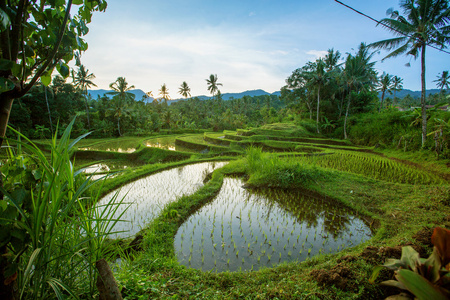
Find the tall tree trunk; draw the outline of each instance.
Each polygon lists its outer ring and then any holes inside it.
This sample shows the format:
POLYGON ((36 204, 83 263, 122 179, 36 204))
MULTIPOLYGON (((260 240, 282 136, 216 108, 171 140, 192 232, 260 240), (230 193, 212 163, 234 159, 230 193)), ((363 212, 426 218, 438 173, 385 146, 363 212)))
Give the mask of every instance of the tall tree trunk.
POLYGON ((347 133, 347 122, 349 111, 351 100, 351 88, 349 91, 349 99, 347 105, 345 117, 344 122, 344 139, 347 139, 348 138, 347 133))
POLYGON ((96 285, 99 292, 100 293, 99 298, 101 300, 123 300, 122 296, 114 277, 113 273, 108 264, 104 259, 102 259, 96 262, 96 267, 98 271, 98 275, 96 285))
POLYGON ((317 133, 320 133, 319 126, 319 120, 320 104, 320 85, 318 86, 318 90, 317 107, 317 112, 316 121, 317 133))
POLYGON ((344 103, 345 95, 344 91, 341 96, 341 102, 339 107, 339 103, 338 105, 339 113, 338 119, 340 119, 342 115, 344 103))
POLYGON ((118 126, 118 130, 119 136, 122 136, 120 129, 120 117, 119 115, 117 124, 118 126))
POLYGON ((425 103, 426 99, 426 92, 425 71, 426 71, 425 64, 425 50, 426 46, 424 45, 422 46, 421 61, 421 73, 422 93, 421 97, 422 119, 422 148, 424 148, 426 143, 427 131, 427 116, 425 103))
POLYGON ((1 93, 0 96, 0 146, 2 145, 3 139, 6 133, 7 126, 9 121, 9 118, 14 98, 8 93, 1 93))
POLYGON ((380 113, 383 107, 383 103, 385 95, 385 89, 383 89, 382 94, 381 100, 380 103, 379 111, 380 113))

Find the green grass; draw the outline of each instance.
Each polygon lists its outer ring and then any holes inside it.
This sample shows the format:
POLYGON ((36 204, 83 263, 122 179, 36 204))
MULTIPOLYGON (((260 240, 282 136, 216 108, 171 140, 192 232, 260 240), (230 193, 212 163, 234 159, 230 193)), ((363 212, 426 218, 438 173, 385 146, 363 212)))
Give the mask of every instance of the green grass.
MULTIPOLYGON (((152 298, 157 299, 363 299, 380 299, 386 297, 378 286, 369 284, 368 280, 376 263, 364 256, 364 249, 369 246, 379 249, 410 243, 418 244, 413 235, 424 228, 430 228, 438 225, 450 228, 450 223, 446 217, 450 214, 450 185, 443 178, 449 175, 448 166, 449 160, 436 161, 430 152, 408 152, 374 149, 387 157, 366 151, 371 149, 333 143, 321 138, 311 138, 309 133, 292 124, 274 124, 265 128, 205 135, 214 138, 225 135, 228 140, 251 140, 255 143, 291 150, 292 144, 296 152, 266 153, 258 149, 249 149, 245 158, 241 157, 214 173, 211 180, 195 194, 183 197, 165 207, 159 217, 146 228, 142 252, 131 254, 133 259, 125 261, 115 274, 126 299, 152 298), (305 262, 284 264, 271 268, 247 272, 203 272, 178 265, 174 252, 173 239, 181 223, 199 208, 213 199, 222 184, 223 177, 233 174, 245 176, 248 186, 299 189, 327 196, 373 219, 373 227, 377 229, 374 237, 367 242, 336 254, 315 256, 305 262), (348 268, 346 287, 333 283, 320 284, 316 273, 322 271, 333 275, 337 268, 348 268), (314 157, 304 157, 306 150, 320 148, 325 151, 314 157)), ((243 152, 233 151, 236 143, 230 143, 230 147, 208 145, 209 154, 181 154, 176 152, 170 157, 169 151, 137 154, 119 154, 111 159, 128 159, 134 155, 149 155, 141 161, 153 163, 127 169, 119 176, 107 180, 102 188, 96 187, 102 194, 143 176, 181 165, 211 159, 236 159, 235 155, 243 152), (233 156, 219 156, 232 152, 233 156)), ((206 147, 202 134, 176 138, 195 147, 206 147)), ((386 258, 379 255, 378 264, 386 258)))
POLYGON ((63 299, 66 294, 76 298, 96 294, 95 278, 96 280, 95 262, 102 258, 108 258, 104 250, 105 240, 114 224, 119 221, 111 218, 121 202, 119 198, 118 204, 107 203, 102 212, 93 206, 99 195, 95 194, 91 197, 86 197, 88 190, 94 183, 76 173, 70 161, 70 155, 77 140, 70 141, 70 132, 75 119, 69 125, 60 139, 53 138, 49 145, 50 149, 49 155, 45 155, 34 143, 21 136, 26 142, 17 141, 16 150, 8 149, 10 158, 2 163, 1 170, 5 177, 1 190, 6 197, 0 201, 0 233, 0 240, 2 247, 1 265, 7 277, 15 275, 19 294, 21 299, 63 299))
POLYGON ((337 150, 331 155, 326 156, 306 157, 303 160, 308 163, 317 165, 325 168, 329 168, 363 175, 375 179, 388 181, 397 183, 420 184, 443 184, 447 181, 432 173, 398 161, 367 153, 362 153, 337 150))
MULTIPOLYGON (((254 148, 252 153, 247 153, 247 159, 231 163, 225 168, 216 172, 209 184, 196 194, 182 198, 168 206, 158 219, 147 228, 145 249, 130 266, 124 267, 118 274, 119 281, 125 288, 131 300, 145 292, 155 298, 164 299, 171 297, 178 298, 215 299, 257 298, 300 299, 348 299, 352 298, 369 299, 379 299, 382 293, 378 287, 367 282, 375 265, 360 257, 362 251, 366 246, 383 247, 415 242, 412 236, 424 227, 442 224, 444 217, 450 214, 449 200, 450 188, 448 184, 432 185, 419 185, 399 184, 350 173, 304 165, 303 158, 288 157, 282 159, 254 148), (172 241, 179 225, 204 203, 208 202, 219 189, 222 176, 229 174, 242 174, 247 173, 249 185, 262 186, 274 186, 292 188, 304 188, 329 196, 362 213, 375 219, 376 234, 370 241, 334 255, 317 256, 305 262, 285 264, 255 272, 215 273, 189 269, 178 265, 175 258, 172 241), (338 265, 342 265, 351 270, 351 276, 348 280, 349 288, 344 290, 332 285, 321 286, 311 271, 331 270, 338 265), (140 287, 132 270, 140 270, 139 278, 147 278, 144 284, 147 288, 132 296, 140 287), (179 214, 176 219, 168 217, 170 210, 176 210, 179 214), (354 258, 348 261, 339 262, 346 255, 354 258)), ((380 159, 375 155, 365 154, 359 155, 380 159)))

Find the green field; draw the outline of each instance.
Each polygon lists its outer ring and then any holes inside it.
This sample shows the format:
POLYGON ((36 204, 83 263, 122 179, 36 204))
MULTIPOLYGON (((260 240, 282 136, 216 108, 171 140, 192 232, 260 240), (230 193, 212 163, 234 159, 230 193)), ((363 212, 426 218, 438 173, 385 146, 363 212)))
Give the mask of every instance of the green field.
MULTIPOLYGON (((174 143, 178 140, 186 141, 192 153, 189 159, 160 164, 147 164, 130 168, 117 177, 108 179, 107 190, 139 177, 182 164, 214 159, 224 159, 221 152, 233 151, 234 155, 225 159, 232 160, 227 166, 215 172, 209 182, 192 195, 186 195, 167 205, 139 234, 143 236, 139 251, 129 252, 132 258, 117 269, 116 277, 127 299, 138 299, 143 294, 158 298, 181 298, 192 297, 208 299, 263 298, 299 298, 322 299, 328 297, 341 299, 346 298, 379 299, 384 293, 381 287, 367 282, 375 265, 383 262, 399 245, 414 244, 425 254, 431 251, 429 244, 416 236, 423 232, 429 232, 433 226, 446 224, 446 216, 450 214, 449 201, 450 187, 444 161, 435 161, 422 157, 423 163, 412 163, 405 157, 397 158, 401 153, 377 151, 369 148, 339 145, 340 141, 304 137, 301 130, 281 130, 276 141, 272 138, 278 127, 274 127, 266 140, 263 135, 255 139, 255 135, 241 135, 242 131, 181 136, 161 137, 168 143, 174 143), (248 188, 259 190, 284 189, 320 194, 370 220, 368 224, 374 235, 355 244, 326 251, 326 241, 321 239, 322 246, 305 247, 300 251, 305 235, 292 229, 287 232, 295 241, 294 245, 286 239, 275 249, 257 244, 269 234, 261 227, 258 232, 238 231, 239 239, 229 233, 235 222, 208 225, 208 214, 205 221, 190 220, 203 207, 215 199, 225 177, 237 174, 246 178, 248 188), (259 246, 255 256, 248 256, 253 245, 259 246), (210 146, 212 150, 202 154, 200 148, 210 146), (224 139, 230 141, 228 146, 218 143, 224 139), (239 139, 225 139, 225 135, 240 137, 239 139), (293 250, 304 254, 293 258, 293 250), (315 276, 328 271, 332 276, 315 276), (198 236, 189 237, 188 232, 197 232, 198 236), (214 238, 211 242, 205 239, 214 233, 214 238), (204 243, 213 246, 193 247, 204 243), (285 244, 293 248, 284 252, 285 244), (224 265, 218 268, 220 259, 224 265), (345 276, 340 272, 347 269, 345 276), (231 267, 231 263, 241 267, 231 267)), ((288 211, 302 204, 294 199, 293 207, 282 201, 276 204, 288 211)), ((310 239, 321 232, 316 230, 305 237, 310 239)), ((270 230, 283 222, 274 220, 270 230)), ((277 236, 273 233, 271 243, 276 242, 277 236)), ((217 208, 208 213, 211 219, 217 208)))

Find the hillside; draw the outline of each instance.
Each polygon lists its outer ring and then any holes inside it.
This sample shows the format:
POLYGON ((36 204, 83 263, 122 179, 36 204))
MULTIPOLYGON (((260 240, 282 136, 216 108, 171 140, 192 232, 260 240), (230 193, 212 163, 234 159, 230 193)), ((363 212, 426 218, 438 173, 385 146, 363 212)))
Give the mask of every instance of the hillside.
MULTIPOLYGON (((250 96, 250 97, 266 95, 275 95, 280 96, 282 92, 278 91, 271 94, 261 89, 251 90, 239 93, 226 93, 222 94, 222 99, 225 100, 237 99, 241 98, 245 96, 250 96)), ((414 91, 407 89, 396 92, 396 97, 403 98, 409 95, 418 100, 421 96, 421 91, 414 91)), ((94 99, 104 96, 107 92, 111 92, 111 90, 100 89, 98 90, 88 90, 88 94, 94 99)), ((130 91, 130 92, 134 94, 137 101, 142 100, 142 98, 146 93, 140 89, 135 89, 130 91)), ((426 93, 427 95, 439 93, 441 91, 438 89, 429 89, 426 93)), ((203 100, 211 99, 211 96, 201 95, 199 96, 193 96, 203 100)), ((184 100, 184 98, 176 98, 168 101, 169 104, 177 101, 184 100)), ((394 95, 387 94, 386 97, 391 97, 394 95)), ((152 97, 147 101, 152 101, 153 99, 152 97)), ((112 96, 108 95, 110 98, 112 96)))
MULTIPOLYGON (((250 96, 250 97, 266 95, 272 95, 264 90, 259 89, 257 90, 252 90, 239 93, 226 93, 222 94, 222 99, 225 100, 237 99, 241 98, 245 96, 250 96)), ((88 94, 94 99, 96 99, 99 97, 103 97, 106 93, 111 92, 111 90, 100 89, 98 90, 88 90, 88 94)), ((135 100, 141 100, 146 93, 139 89, 134 89, 134 90, 129 91, 135 95, 135 100)), ((206 100, 211 98, 211 96, 202 95, 198 96, 193 96, 202 100, 206 100)), ((176 102, 185 99, 183 98, 177 98, 169 101, 169 103, 176 102)), ((279 96, 280 92, 278 91, 271 94, 279 96)), ((107 95, 107 96, 111 98, 111 95, 107 95)), ((154 99, 150 98, 150 101, 154 99)))
MULTIPOLYGON (((105 96, 105 93, 112 92, 112 90, 98 89, 100 90, 88 90, 88 94, 93 98, 91 99, 97 99, 97 98, 105 96)), ((145 94, 146 93, 139 89, 134 89, 134 90, 129 91, 135 95, 135 100, 141 100, 142 98, 145 94)), ((107 96, 110 98, 112 98, 112 96, 110 95, 106 95, 107 96)))

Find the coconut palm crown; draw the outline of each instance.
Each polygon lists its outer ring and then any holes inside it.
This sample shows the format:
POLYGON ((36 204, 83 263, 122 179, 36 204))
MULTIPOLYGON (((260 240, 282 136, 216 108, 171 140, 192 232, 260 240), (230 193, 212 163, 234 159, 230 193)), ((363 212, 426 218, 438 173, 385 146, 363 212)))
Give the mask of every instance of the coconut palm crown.
POLYGON ((208 88, 207 88, 213 96, 214 97, 218 91, 219 91, 218 86, 222 86, 222 83, 219 83, 217 82, 218 80, 217 74, 211 74, 209 78, 205 80, 207 81, 208 88))
POLYGON ((98 86, 91 81, 96 78, 94 74, 92 73, 89 74, 89 70, 85 69, 84 65, 80 65, 79 69, 76 73, 76 75, 72 70, 72 77, 73 83, 75 87, 80 89, 84 95, 85 100, 86 112, 88 124, 88 128, 90 129, 89 109, 87 101, 88 93, 87 94, 87 89, 92 86, 98 86))
POLYGON ((440 91, 441 95, 443 91, 445 88, 446 90, 450 88, 450 76, 449 71, 444 71, 439 75, 438 75, 436 80, 432 81, 435 82, 436 82, 436 85, 439 89, 440 87, 440 91))
POLYGON ((191 97, 190 90, 191 90, 187 83, 184 80, 179 89, 179 94, 180 94, 184 97, 186 98, 191 97))
POLYGON ((421 73, 422 93, 421 98, 422 114, 422 148, 425 144, 427 135, 427 117, 425 103, 425 94, 426 90, 425 77, 425 57, 427 45, 439 49, 446 48, 450 41, 450 14, 449 1, 441 0, 403 0, 399 2, 404 15, 401 15, 398 11, 388 10, 389 18, 382 19, 379 23, 398 37, 380 41, 370 44, 371 47, 385 49, 391 51, 383 60, 391 57, 395 57, 403 54, 412 55, 416 60, 420 55, 421 59, 421 73))

